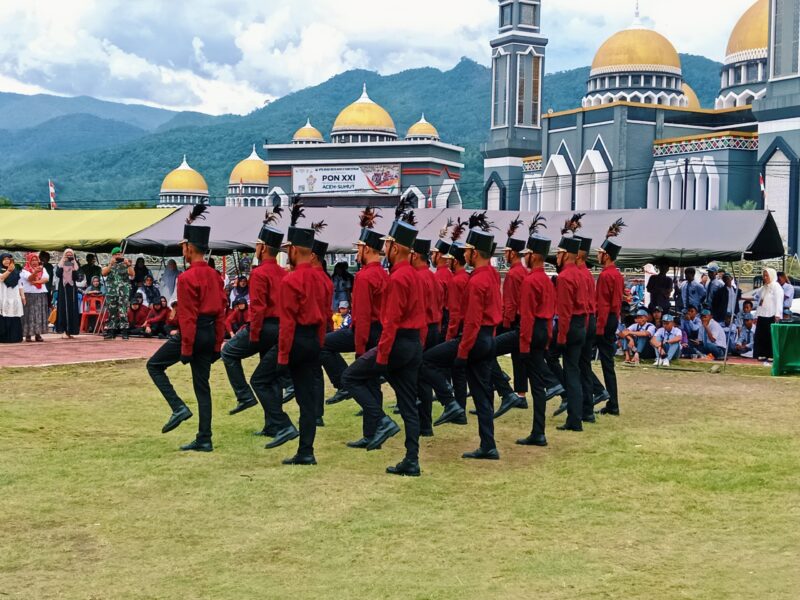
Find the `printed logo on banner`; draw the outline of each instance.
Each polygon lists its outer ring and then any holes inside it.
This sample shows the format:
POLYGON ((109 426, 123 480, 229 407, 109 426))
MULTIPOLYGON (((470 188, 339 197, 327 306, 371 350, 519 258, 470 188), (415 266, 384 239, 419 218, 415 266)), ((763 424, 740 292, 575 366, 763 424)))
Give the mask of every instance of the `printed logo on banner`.
POLYGON ((293 193, 314 194, 357 195, 397 195, 400 190, 400 164, 377 164, 373 165, 349 166, 293 167, 292 183, 293 193))

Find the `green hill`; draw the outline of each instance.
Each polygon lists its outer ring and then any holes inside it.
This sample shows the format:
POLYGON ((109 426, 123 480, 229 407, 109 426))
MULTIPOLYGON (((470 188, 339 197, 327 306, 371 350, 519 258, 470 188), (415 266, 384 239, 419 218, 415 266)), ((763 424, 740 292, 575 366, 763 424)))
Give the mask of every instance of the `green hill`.
MULTIPOLYGON (((0 193, 20 205, 46 202, 46 189, 39 195, 31 195, 30 190, 40 190, 42 181, 51 176, 57 183, 59 206, 104 207, 135 201, 156 201, 162 179, 169 170, 178 166, 184 153, 190 164, 203 174, 210 187, 211 198, 218 202, 224 197, 230 171, 236 163, 248 155, 254 143, 263 157, 263 141, 284 142, 310 117, 313 124, 327 135, 338 112, 360 95, 362 83, 366 82, 371 97, 391 113, 400 136, 424 113, 427 119, 436 125, 445 141, 465 146, 465 171, 461 183, 462 196, 467 204, 480 202, 483 174, 479 145, 487 137, 491 89, 489 69, 464 58, 453 69, 444 72, 431 68, 415 69, 388 76, 361 70, 355 70, 340 74, 321 84, 286 96, 244 117, 212 117, 195 113, 170 115, 171 121, 161 122, 159 131, 124 144, 62 157, 35 160, 24 165, 0 170, 0 193)), ((579 107, 589 68, 581 68, 545 76, 543 108, 560 110, 579 107)), ((685 76, 705 105, 716 95, 719 64, 700 57, 688 57, 685 76)))

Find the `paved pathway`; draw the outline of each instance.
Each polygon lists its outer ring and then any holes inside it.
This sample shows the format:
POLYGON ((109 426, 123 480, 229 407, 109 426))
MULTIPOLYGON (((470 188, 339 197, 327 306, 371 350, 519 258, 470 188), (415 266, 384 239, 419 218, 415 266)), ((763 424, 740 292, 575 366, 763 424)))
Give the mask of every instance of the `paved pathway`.
POLYGON ((45 340, 42 344, 37 342, 2 345, 3 359, 0 367, 15 367, 48 366, 149 358, 164 341, 155 339, 132 338, 128 340, 117 339, 112 341, 103 340, 102 336, 83 334, 70 340, 54 334, 43 335, 45 340))

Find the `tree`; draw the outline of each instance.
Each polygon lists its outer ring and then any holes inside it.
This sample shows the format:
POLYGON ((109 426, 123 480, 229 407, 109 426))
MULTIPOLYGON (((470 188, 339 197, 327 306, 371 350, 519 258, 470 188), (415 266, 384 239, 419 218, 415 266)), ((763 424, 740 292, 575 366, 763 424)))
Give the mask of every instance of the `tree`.
POLYGON ((12 208, 15 206, 14 205, 10 199, 6 197, 2 196, 0 196, 0 208, 12 208))

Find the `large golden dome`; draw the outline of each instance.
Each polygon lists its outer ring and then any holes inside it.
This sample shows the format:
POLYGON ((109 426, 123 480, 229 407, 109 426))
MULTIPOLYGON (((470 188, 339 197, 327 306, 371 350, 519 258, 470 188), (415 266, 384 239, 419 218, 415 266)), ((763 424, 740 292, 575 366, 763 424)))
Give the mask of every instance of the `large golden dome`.
POLYGON ((301 143, 318 142, 325 142, 322 133, 310 123, 310 119, 309 118, 304 126, 297 130, 293 137, 293 142, 301 143))
POLYGON ((683 83, 682 89, 684 94, 688 99, 688 103, 687 107, 691 109, 700 109, 701 105, 695 91, 687 83, 683 83))
POLYGON ((652 30, 637 27, 624 30, 617 33, 604 42, 595 55, 591 69, 591 74, 596 75, 608 72, 613 72, 634 70, 661 71, 677 74, 681 74, 681 65, 679 55, 669 40, 662 35, 652 30))
POLYGON ((230 185, 243 183, 244 184, 267 185, 269 181, 269 170, 268 165, 257 155, 254 145, 250 156, 237 164, 232 171, 229 180, 230 185))
POLYGON ((168 193, 182 192, 191 193, 208 194, 208 187, 202 175, 189 166, 184 155, 182 164, 177 168, 169 173, 164 179, 161 186, 161 194, 168 193))
POLYGON ((362 96, 355 102, 351 104, 341 111, 335 121, 331 133, 361 132, 368 133, 376 132, 396 135, 396 130, 394 122, 388 112, 369 98, 366 88, 366 84, 364 84, 362 96))
POLYGON ((423 113, 420 120, 409 128, 406 137, 407 139, 420 138, 425 138, 439 140, 440 138, 438 131, 433 125, 426 120, 423 113))
POLYGON ((736 62, 756 58, 765 58, 767 53, 769 29, 769 0, 757 0, 741 17, 734 28, 729 39, 726 51, 726 63, 736 62))

